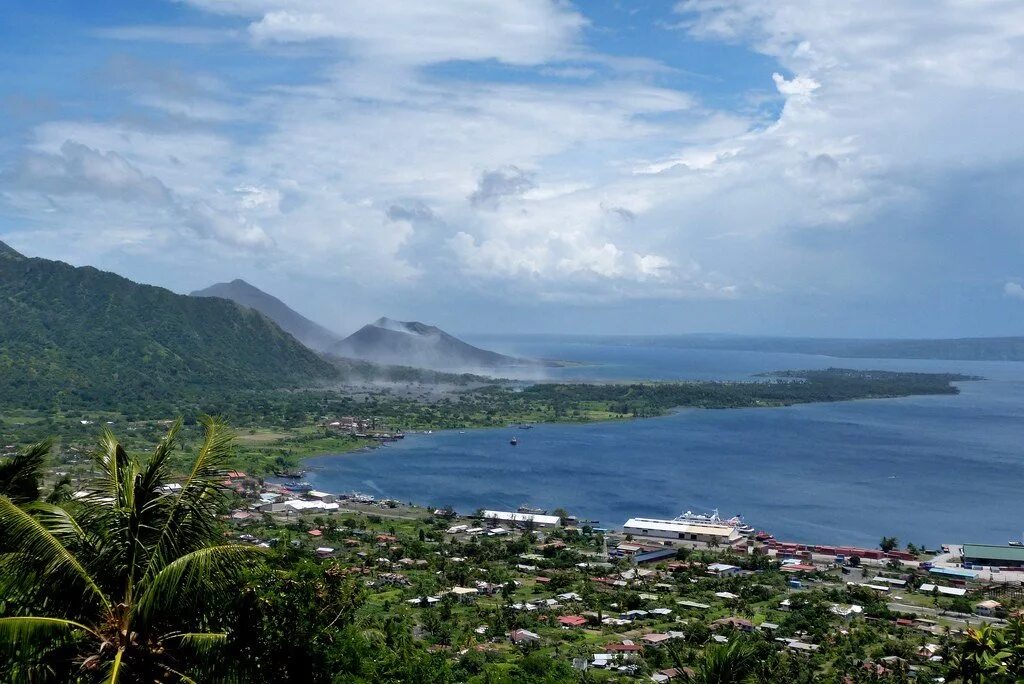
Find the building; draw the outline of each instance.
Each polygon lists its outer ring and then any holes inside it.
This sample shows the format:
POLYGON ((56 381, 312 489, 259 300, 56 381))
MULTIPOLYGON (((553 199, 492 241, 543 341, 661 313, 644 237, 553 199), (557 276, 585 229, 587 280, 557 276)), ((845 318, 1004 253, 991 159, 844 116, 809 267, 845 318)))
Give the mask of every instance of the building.
POLYGON ((525 629, 518 629, 509 633, 509 638, 514 644, 533 643, 540 641, 540 636, 537 634, 525 629))
POLYGON ((654 563, 675 558, 677 554, 676 548, 665 548, 637 553, 631 557, 634 564, 639 564, 654 563))
POLYGON ((717 522, 697 520, 668 520, 645 518, 631 518, 623 525, 623 533, 631 535, 645 537, 652 537, 709 544, 729 545, 738 540, 742 536, 734 526, 722 521, 717 522))
POLYGON ((523 525, 534 525, 538 527, 548 527, 560 525, 560 519, 558 516, 502 511, 484 510, 482 514, 482 518, 487 521, 493 521, 508 522, 523 525))
POLYGON ((724 563, 713 563, 707 566, 708 573, 721 577, 734 576, 742 573, 742 569, 737 566, 724 563))
POLYGON ((990 600, 984 600, 975 605, 975 612, 981 616, 994 617, 1002 607, 1000 603, 994 600, 988 599, 990 600))
POLYGON ((1024 568, 1024 547, 1004 545, 964 544, 962 548, 962 561, 965 566, 969 565, 990 566, 1005 568, 1011 567, 1016 568, 1024 568))

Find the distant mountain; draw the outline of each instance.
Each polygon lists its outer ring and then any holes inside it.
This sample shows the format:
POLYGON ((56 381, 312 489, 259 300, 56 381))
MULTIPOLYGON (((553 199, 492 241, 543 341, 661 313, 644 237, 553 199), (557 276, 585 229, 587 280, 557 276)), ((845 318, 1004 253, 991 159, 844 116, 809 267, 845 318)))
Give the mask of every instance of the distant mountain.
POLYGON ((986 361, 1024 361, 1024 337, 987 337, 940 339, 866 339, 775 337, 705 334, 692 334, 675 336, 605 336, 600 338, 617 344, 655 346, 677 348, 744 351, 774 352, 819 355, 843 358, 918 359, 986 361))
POLYGON ((135 402, 175 401, 185 397, 204 399, 229 391, 306 386, 338 376, 337 367, 310 351, 262 314, 224 299, 187 297, 158 287, 137 284, 119 276, 90 267, 77 268, 62 262, 25 257, 0 242, 0 405, 36 408, 83 406, 129 407, 135 402))
POLYGON ((521 365, 528 363, 523 360, 479 348, 464 342, 436 327, 417 322, 404 322, 381 318, 357 331, 333 347, 329 352, 338 356, 363 360, 381 364, 398 365, 448 371, 474 371, 521 365))
POLYGON ((219 283, 191 293, 192 297, 217 297, 230 300, 260 312, 276 323, 280 328, 289 333, 306 346, 318 351, 327 351, 341 341, 341 336, 306 318, 275 297, 240 279, 236 279, 228 283, 219 283))

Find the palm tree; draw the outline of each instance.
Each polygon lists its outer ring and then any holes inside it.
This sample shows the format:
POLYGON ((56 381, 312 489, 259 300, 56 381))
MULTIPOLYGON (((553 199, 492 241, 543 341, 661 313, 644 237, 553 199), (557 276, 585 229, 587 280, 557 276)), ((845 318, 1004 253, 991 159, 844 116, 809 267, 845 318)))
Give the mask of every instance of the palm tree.
POLYGON ((38 496, 39 482, 39 473, 47 456, 52 448, 52 441, 47 440, 31 446, 15 455, 12 459, 0 465, 0 494, 17 503, 24 503, 35 500, 38 496))
POLYGON ((230 586, 248 570, 259 549, 249 546, 216 544, 220 531, 216 516, 224 500, 219 475, 231 450, 233 436, 219 420, 203 417, 204 438, 185 475, 173 477, 169 463, 182 424, 179 419, 145 462, 128 454, 109 431, 104 431, 94 458, 99 473, 76 498, 64 505, 25 500, 23 486, 17 500, 8 488, 0 494, 0 654, 8 654, 8 674, 0 657, 0 679, 125 682, 189 681, 201 661, 227 640, 209 609, 212 596, 227 597, 230 586))
POLYGON ((697 684, 743 684, 753 680, 758 661, 757 649, 750 641, 735 634, 726 644, 713 643, 707 644, 693 669, 693 676, 686 680, 697 684))

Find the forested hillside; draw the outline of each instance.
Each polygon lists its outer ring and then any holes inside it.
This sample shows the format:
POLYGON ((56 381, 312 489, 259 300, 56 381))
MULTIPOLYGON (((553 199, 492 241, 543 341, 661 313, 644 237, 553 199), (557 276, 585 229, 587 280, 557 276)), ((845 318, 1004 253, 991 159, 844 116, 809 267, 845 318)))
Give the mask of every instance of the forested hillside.
POLYGON ((306 348, 263 315, 223 299, 186 297, 158 287, 137 284, 120 276, 88 267, 77 268, 61 262, 25 257, 0 242, 0 406, 40 409, 79 406, 124 406, 134 401, 150 402, 216 394, 232 390, 306 386, 337 376, 337 369, 306 348))

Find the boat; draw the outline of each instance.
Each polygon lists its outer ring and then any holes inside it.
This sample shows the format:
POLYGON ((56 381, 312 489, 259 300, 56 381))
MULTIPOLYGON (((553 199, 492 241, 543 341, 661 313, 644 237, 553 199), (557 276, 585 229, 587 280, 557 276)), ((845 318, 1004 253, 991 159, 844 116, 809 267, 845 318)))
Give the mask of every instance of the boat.
POLYGON ((532 429, 533 426, 531 424, 527 424, 523 423, 525 424, 520 424, 516 426, 518 429, 529 430, 527 429, 532 429))
POLYGON ((546 515, 548 510, 532 507, 526 505, 522 505, 517 508, 516 512, 520 513, 538 515, 546 515))
POLYGON ((298 482, 300 483, 291 484, 287 485, 287 488, 294 491, 309 491, 313 489, 313 486, 308 482, 298 482))
POLYGON ((743 521, 742 516, 737 515, 725 520, 720 517, 718 509, 714 509, 711 514, 700 514, 687 511, 674 519, 676 522, 685 522, 693 524, 716 525, 723 525, 735 528, 738 533, 744 536, 749 537, 757 534, 757 530, 753 527, 743 521))
POLYGON ((1024 542, 1016 540, 1012 540, 1008 542, 1008 545, 1018 547, 1024 547, 1024 542))
POLYGON ((513 436, 510 441, 510 445, 515 446, 519 443, 518 442, 517 438, 513 436))

